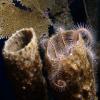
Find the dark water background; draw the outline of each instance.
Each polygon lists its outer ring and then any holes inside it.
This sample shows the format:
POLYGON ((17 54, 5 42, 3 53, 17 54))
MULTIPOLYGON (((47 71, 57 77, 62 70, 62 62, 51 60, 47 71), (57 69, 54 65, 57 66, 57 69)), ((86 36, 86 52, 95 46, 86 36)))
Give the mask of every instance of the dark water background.
POLYGON ((7 76, 5 71, 5 67, 2 55, 2 49, 4 45, 4 42, 7 40, 5 39, 0 39, 0 100, 15 100, 14 97, 15 99, 12 89, 11 85, 9 81, 8 79, 7 81, 7 76))

